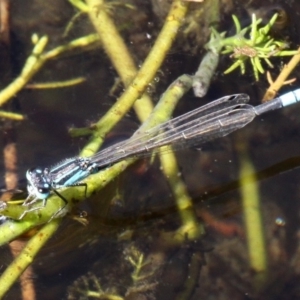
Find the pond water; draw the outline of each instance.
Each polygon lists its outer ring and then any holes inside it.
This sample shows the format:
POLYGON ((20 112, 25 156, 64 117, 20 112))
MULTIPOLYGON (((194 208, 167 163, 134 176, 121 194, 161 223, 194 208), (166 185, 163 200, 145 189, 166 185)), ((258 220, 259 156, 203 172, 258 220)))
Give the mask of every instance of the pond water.
MULTIPOLYGON (((164 164, 157 155, 138 160, 126 168, 100 190, 87 197, 70 201, 77 202, 63 219, 58 230, 40 250, 30 266, 9 290, 4 299, 265 299, 300 299, 298 283, 300 271, 299 225, 300 135, 300 103, 258 117, 243 129, 205 144, 176 151, 177 164, 176 175, 165 175, 162 171, 164 164)), ((64 53, 46 62, 28 83, 33 85, 20 90, 2 109, 26 115, 25 121, 2 121, 2 134, 1 145, 4 151, 15 151, 17 188, 26 191, 25 173, 28 168, 37 166, 48 167, 77 154, 89 142, 90 134, 72 139, 69 128, 85 128, 91 133, 95 123, 113 106, 126 89, 116 69, 127 67, 124 53, 124 66, 119 67, 103 49, 100 41, 64 53), (84 81, 78 84, 59 88, 37 89, 34 84, 64 81, 84 76, 84 81)), ((191 1, 174 42, 151 82, 144 88, 155 105, 171 83, 184 74, 194 75, 206 52, 205 45, 209 40, 212 25, 220 32, 227 31, 227 36, 236 34, 231 15, 236 14, 242 28, 250 26, 252 14, 261 19, 260 28, 266 25, 275 12, 280 15, 268 35, 277 41, 284 41, 285 48, 297 50, 299 43, 299 21, 300 4, 296 1, 252 1, 214 0, 210 4, 191 1)), ((17 1, 10 4, 7 37, 3 36, 1 47, 3 66, 1 70, 3 89, 19 75, 33 47, 31 40, 33 34, 47 35, 49 39, 46 52, 94 32, 94 28, 87 14, 66 1, 17 1)), ((105 9, 101 1, 94 8, 98 17, 102 8, 114 22, 137 67, 141 67, 150 51, 154 46, 173 1, 154 0, 150 1, 128 0, 122 1, 106 1, 105 9)), ((245 63, 245 74, 241 74, 240 67, 228 74, 223 73, 239 56, 241 48, 238 44, 229 54, 221 55, 211 78, 206 95, 201 98, 195 97, 192 88, 184 95, 175 108, 173 116, 178 116, 226 95, 244 93, 250 95, 250 105, 258 105, 269 87, 265 71, 257 81, 249 58, 245 63)), ((128 111, 112 129, 105 133, 103 148, 129 138, 141 124, 134 108, 128 111)), ((29 240, 44 226, 37 221, 27 232, 1 247, 1 272, 5 271, 29 240)), ((275 67, 270 68, 265 60, 261 59, 264 70, 269 71, 274 81, 291 57, 275 56, 282 50, 281 45, 265 54, 275 67)), ((288 79, 296 78, 295 82, 284 85, 278 94, 298 89, 299 71, 297 66, 288 79)), ((0 162, 3 178, 8 178, 9 165, 5 158, 0 162)), ((8 220, 11 227, 27 220, 8 220)), ((34 217, 43 213, 43 209, 31 213, 34 217)), ((107 41, 114 41, 115 36, 106 36, 107 41)), ((2 186, 7 188, 9 183, 3 179, 2 186)))

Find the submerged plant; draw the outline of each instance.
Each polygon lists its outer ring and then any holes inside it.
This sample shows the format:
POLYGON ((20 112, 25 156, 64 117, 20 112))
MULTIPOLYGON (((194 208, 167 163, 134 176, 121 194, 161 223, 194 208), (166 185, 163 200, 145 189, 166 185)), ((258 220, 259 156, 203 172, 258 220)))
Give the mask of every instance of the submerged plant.
POLYGON ((299 51, 291 50, 285 50, 288 46, 286 42, 274 39, 269 33, 279 14, 274 14, 270 21, 264 27, 259 27, 259 24, 263 21, 260 19, 256 20, 256 15, 253 13, 251 25, 242 29, 238 18, 234 15, 232 16, 236 30, 236 35, 229 37, 225 37, 226 32, 220 33, 213 29, 210 41, 205 47, 212 50, 212 47, 222 54, 230 54, 230 57, 234 59, 234 63, 223 73, 227 74, 239 67, 243 75, 245 72, 245 62, 250 60, 255 78, 257 81, 259 78, 259 73, 263 74, 265 71, 261 61, 263 59, 270 68, 274 67, 270 60, 271 57, 282 56, 289 56, 297 54, 299 51))

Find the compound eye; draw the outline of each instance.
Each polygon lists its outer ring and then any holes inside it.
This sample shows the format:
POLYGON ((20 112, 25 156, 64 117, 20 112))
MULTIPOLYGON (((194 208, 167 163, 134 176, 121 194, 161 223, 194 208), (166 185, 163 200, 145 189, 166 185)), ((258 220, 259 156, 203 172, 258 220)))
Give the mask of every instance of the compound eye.
POLYGON ((38 190, 39 192, 44 194, 45 193, 49 192, 49 189, 47 188, 39 188, 38 190))
POLYGON ((32 169, 28 169, 26 173, 26 178, 29 180, 34 177, 41 176, 39 175, 43 173, 42 172, 41 168, 30 168, 32 169))
POLYGON ((50 192, 50 189, 45 187, 43 188, 38 188, 37 192, 38 192, 39 195, 38 196, 39 198, 44 199, 48 197, 50 192))

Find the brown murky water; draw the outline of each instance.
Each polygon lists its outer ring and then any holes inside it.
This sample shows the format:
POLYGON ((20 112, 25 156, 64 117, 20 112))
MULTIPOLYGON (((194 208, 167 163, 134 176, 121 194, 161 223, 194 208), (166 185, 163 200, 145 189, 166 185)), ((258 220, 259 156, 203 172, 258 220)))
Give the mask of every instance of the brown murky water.
MULTIPOLYGON (((78 209, 87 212, 87 226, 66 217, 59 230, 42 250, 34 261, 31 272, 25 280, 31 283, 35 299, 167 299, 300 299, 298 283, 300 269, 299 258, 299 191, 300 107, 296 106, 268 114, 238 132, 195 149, 186 149, 176 153, 181 176, 193 201, 193 209, 199 225, 205 227, 205 234, 194 241, 188 238, 179 244, 170 243, 182 223, 170 186, 160 171, 159 160, 144 159, 134 164, 100 192, 82 203, 78 209), (244 219, 240 181, 242 155, 240 149, 244 150, 253 168, 259 194, 267 262, 264 280, 257 279, 260 275, 251 265, 244 219)), ((76 155, 87 139, 71 139, 68 133, 68 127, 83 127, 96 121, 112 106, 124 90, 121 84, 112 89, 118 76, 107 56, 100 47, 81 53, 75 53, 47 63, 31 82, 59 81, 82 76, 87 77, 84 83, 69 88, 39 90, 23 89, 7 107, 27 115, 28 119, 20 124, 11 124, 18 152, 18 173, 21 180, 27 168, 38 165, 51 165, 66 157, 76 155)), ((299 45, 299 21, 300 4, 296 1, 263 1, 238 1, 222 0, 219 15, 213 17, 208 4, 191 3, 190 11, 174 45, 154 81, 147 89, 155 103, 171 82, 183 74, 194 74, 205 51, 203 48, 209 37, 209 26, 218 24, 218 30, 234 33, 231 16, 234 12, 244 26, 249 25, 253 11, 266 22, 274 12, 281 11, 282 17, 275 25, 274 36, 287 42, 293 50, 299 45)), ((10 39, 8 48, 1 49, 7 65, 2 68, 3 87, 18 75, 32 47, 31 34, 49 35, 49 49, 94 31, 86 15, 79 16, 66 34, 66 27, 77 11, 66 1, 57 0, 49 2, 37 0, 31 2, 15 1, 11 3, 10 39)), ((117 2, 110 1, 111 13, 137 65, 141 65, 155 41, 172 1, 148 1, 130 0, 117 2)), ((268 86, 265 74, 256 83, 249 65, 243 77, 238 70, 225 76, 222 72, 231 64, 230 57, 221 57, 206 97, 195 98, 191 90, 180 102, 174 114, 179 115, 225 95, 236 93, 249 93, 253 105, 258 104, 268 86)), ((139 122, 131 110, 107 137, 107 145, 128 137, 137 129, 139 122)), ((11 263, 12 259, 8 245, 1 248, 2 271, 11 263)), ((4 299, 21 299, 21 285, 17 282, 4 299)), ((271 74, 275 77, 289 58, 275 58, 271 74)), ((297 82, 283 88, 282 92, 298 88, 297 82)), ((11 246, 17 253, 22 245, 15 242, 11 246)), ((292 75, 298 79, 300 74, 297 68, 292 75)), ((6 137, 3 133, 1 144, 5 147, 6 137)), ((3 131, 7 130, 7 122, 2 122, 3 131)), ((0 162, 2 169, 4 175, 4 163, 0 162)), ((20 188, 24 187, 20 179, 20 188)))

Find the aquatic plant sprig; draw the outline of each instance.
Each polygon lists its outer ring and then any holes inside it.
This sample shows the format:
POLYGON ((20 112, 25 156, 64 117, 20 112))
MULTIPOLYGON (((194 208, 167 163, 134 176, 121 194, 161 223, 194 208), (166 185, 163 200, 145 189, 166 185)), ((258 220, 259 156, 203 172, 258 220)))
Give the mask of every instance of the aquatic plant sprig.
POLYGON ((246 69, 245 65, 246 61, 250 60, 252 66, 255 79, 259 80, 259 73, 263 74, 265 71, 261 61, 263 59, 270 68, 274 67, 270 60, 271 57, 282 56, 291 56, 297 54, 298 50, 285 50, 288 46, 286 42, 277 40, 269 35, 270 30, 276 21, 279 14, 274 14, 268 23, 264 26, 260 28, 259 25, 262 21, 261 19, 256 19, 256 15, 252 14, 252 21, 250 25, 242 29, 239 19, 234 14, 232 17, 235 25, 236 33, 234 36, 229 37, 225 37, 226 33, 227 32, 219 33, 214 29, 212 29, 211 39, 206 45, 206 49, 213 49, 224 54, 230 54, 230 57, 234 59, 234 63, 223 72, 227 74, 239 67, 243 75, 246 69))

